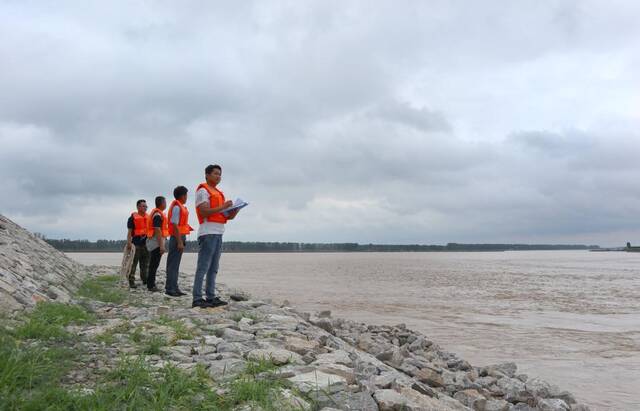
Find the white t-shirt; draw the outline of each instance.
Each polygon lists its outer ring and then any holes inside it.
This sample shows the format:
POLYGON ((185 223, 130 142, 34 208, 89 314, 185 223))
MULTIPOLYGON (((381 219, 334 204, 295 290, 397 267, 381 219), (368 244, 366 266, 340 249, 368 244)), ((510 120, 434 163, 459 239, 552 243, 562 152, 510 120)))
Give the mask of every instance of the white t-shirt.
MULTIPOLYGON (((212 234, 218 234, 223 235, 225 228, 225 224, 207 221, 206 220, 199 226, 198 233, 198 237, 205 235, 212 234)), ((210 201, 210 196, 208 191, 204 188, 200 188, 196 193, 196 199, 195 203, 197 208, 200 204, 210 201)))

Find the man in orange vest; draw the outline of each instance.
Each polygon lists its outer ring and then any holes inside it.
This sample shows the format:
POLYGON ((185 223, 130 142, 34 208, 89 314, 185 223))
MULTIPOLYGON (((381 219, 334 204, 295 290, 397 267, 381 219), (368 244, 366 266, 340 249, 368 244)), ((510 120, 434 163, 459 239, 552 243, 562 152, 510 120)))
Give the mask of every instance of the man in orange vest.
POLYGON ((156 285, 156 273, 162 256, 165 252, 165 240, 169 235, 169 226, 167 217, 164 213, 166 206, 166 198, 158 195, 155 199, 156 208, 151 211, 149 215, 148 237, 146 245, 150 255, 147 282, 147 287, 150 292, 158 292, 159 290, 156 285))
POLYGON ((148 224, 147 205, 145 199, 141 199, 136 202, 137 211, 132 213, 127 222, 128 233, 127 236, 127 248, 129 249, 135 245, 135 251, 133 263, 128 278, 130 288, 136 288, 135 279, 136 264, 139 263, 140 269, 140 277, 145 286, 147 282, 147 273, 149 258, 149 254, 146 247, 146 243, 148 231, 148 224))
POLYGON ((234 218, 237 212, 226 217, 220 212, 233 205, 233 201, 226 201, 223 193, 217 187, 221 179, 222 168, 218 165, 210 165, 205 168, 205 176, 206 182, 199 185, 196 191, 196 210, 199 222, 198 239, 199 248, 197 264, 193 287, 193 300, 192 307, 199 307, 203 308, 220 306, 228 304, 215 296, 215 284, 222 248, 222 238, 227 220, 234 218), (205 288, 206 301, 202 295, 202 286, 206 275, 205 288))
POLYGON ((174 196, 175 200, 170 204, 168 217, 169 221, 169 235, 170 235, 166 269, 167 275, 165 286, 165 294, 175 297, 187 295, 178 288, 178 278, 179 268, 186 241, 186 236, 193 230, 188 223, 189 217, 189 213, 185 205, 187 198, 187 188, 183 186, 179 186, 174 189, 174 196))

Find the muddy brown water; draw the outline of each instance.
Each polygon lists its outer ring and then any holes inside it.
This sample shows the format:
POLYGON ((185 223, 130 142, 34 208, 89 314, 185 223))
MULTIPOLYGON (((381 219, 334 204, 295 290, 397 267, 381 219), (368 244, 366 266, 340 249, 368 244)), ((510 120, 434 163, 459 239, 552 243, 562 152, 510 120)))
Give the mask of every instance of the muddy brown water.
MULTIPOLYGON (((334 315, 369 323, 386 324, 406 323, 408 327, 422 332, 444 348, 477 365, 508 361, 516 361, 521 372, 540 377, 572 392, 594 410, 640 410, 640 253, 569 251, 528 251, 524 252, 450 253, 333 253, 223 254, 218 281, 247 291, 259 297, 286 300, 304 311, 332 310, 334 315)), ((120 263, 120 253, 69 253, 71 257, 82 263, 116 265, 120 263)), ((197 254, 184 254, 180 270, 193 277, 197 254)))

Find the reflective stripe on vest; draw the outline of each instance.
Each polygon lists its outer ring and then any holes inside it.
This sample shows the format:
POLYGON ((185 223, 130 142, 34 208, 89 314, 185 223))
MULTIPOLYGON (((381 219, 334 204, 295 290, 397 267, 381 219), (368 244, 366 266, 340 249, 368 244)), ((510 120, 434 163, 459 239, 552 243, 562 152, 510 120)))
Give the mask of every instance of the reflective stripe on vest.
MULTIPOLYGON (((222 206, 226 200, 225 201, 224 193, 216 188, 212 188, 206 183, 202 183, 197 187, 196 192, 202 188, 206 189, 210 196, 209 200, 209 204, 210 208, 216 208, 222 206)), ((224 224, 227 222, 227 219, 221 212, 209 215, 206 219, 206 221, 224 224)), ((197 214, 199 223, 202 224, 205 220, 201 215, 197 206, 196 208, 196 214, 197 214)))
POLYGON ((147 236, 150 237, 155 237, 155 228, 153 225, 153 219, 157 213, 160 215, 162 219, 161 230, 161 234, 163 238, 169 236, 169 227, 168 220, 164 213, 159 208, 154 208, 149 215, 148 227, 148 231, 147 236))
POLYGON ((148 221, 149 217, 146 213, 143 215, 141 215, 137 212, 133 212, 132 215, 134 227, 133 230, 133 236, 146 236, 147 234, 148 221))
POLYGON ((169 211, 168 217, 169 223, 169 235, 174 235, 174 224, 171 223, 172 216, 174 207, 177 205, 180 209, 180 217, 178 225, 178 229, 180 234, 184 235, 188 235, 193 229, 188 223, 188 218, 189 214, 188 210, 180 201, 174 200, 171 204, 169 211))

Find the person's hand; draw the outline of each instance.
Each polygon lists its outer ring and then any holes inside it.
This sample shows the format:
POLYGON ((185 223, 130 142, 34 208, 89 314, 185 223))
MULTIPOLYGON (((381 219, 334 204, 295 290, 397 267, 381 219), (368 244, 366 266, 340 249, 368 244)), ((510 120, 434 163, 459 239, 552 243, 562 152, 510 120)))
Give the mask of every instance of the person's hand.
POLYGON ((159 249, 160 247, 159 253, 160 251, 160 255, 163 255, 166 251, 164 246, 160 246, 159 249))
POLYGON ((129 242, 127 242, 126 247, 127 250, 130 250, 132 248, 132 244, 129 242))
POLYGON ((224 203, 224 207, 225 209, 233 206, 233 201, 229 200, 224 203))
POLYGON ((183 252, 184 248, 184 243, 178 243, 177 246, 177 248, 179 252, 183 252))

